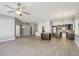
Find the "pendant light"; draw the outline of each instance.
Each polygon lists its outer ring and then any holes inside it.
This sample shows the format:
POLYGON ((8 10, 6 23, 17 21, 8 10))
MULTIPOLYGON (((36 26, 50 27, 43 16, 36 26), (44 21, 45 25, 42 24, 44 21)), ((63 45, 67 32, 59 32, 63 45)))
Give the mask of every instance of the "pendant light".
POLYGON ((63 13, 63 9, 62 12, 62 30, 66 29, 65 28, 64 20, 63 15, 64 17, 63 13))

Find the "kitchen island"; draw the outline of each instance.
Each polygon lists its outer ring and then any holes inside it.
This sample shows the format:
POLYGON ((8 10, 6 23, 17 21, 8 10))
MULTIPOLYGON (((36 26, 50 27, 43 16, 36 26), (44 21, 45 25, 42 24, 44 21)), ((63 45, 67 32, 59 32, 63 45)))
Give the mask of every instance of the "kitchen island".
POLYGON ((44 40, 51 40, 51 33, 41 33, 41 39, 44 40))

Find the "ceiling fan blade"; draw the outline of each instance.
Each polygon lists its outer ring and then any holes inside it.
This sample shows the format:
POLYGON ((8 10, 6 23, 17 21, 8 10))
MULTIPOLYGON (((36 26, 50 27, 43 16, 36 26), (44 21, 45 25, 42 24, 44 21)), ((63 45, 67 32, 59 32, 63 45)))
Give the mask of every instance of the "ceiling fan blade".
POLYGON ((29 14, 31 13, 26 12, 22 12, 25 14, 31 15, 29 14))
POLYGON ((6 11, 9 13, 16 12, 14 11, 6 11))
POLYGON ((9 8, 15 10, 15 8, 11 7, 8 5, 4 5, 4 6, 9 8))

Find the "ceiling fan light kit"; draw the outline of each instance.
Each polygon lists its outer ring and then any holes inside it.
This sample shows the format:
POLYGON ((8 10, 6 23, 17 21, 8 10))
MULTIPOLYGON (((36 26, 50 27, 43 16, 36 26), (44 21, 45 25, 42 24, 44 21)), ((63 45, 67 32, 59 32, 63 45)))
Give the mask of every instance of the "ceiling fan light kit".
POLYGON ((22 12, 18 11, 15 12, 18 14, 22 14, 22 12))
POLYGON ((16 8, 14 8, 8 5, 4 5, 4 6, 9 8, 13 10, 14 11, 7 11, 10 13, 14 12, 20 16, 22 16, 22 14, 25 14, 30 15, 30 13, 26 12, 24 12, 24 8, 21 8, 25 6, 22 6, 19 2, 17 5, 19 6, 16 8))

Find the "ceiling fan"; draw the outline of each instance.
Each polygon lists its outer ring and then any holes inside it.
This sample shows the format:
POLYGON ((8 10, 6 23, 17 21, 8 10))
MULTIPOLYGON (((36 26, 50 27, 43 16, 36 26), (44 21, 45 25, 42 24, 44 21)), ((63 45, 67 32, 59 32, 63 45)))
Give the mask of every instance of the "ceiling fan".
POLYGON ((9 8, 13 10, 12 11, 8 11, 8 13, 13 13, 14 12, 19 15, 22 16, 22 14, 25 14, 30 15, 30 13, 24 11, 25 7, 20 4, 22 3, 18 3, 17 6, 19 7, 15 8, 14 8, 8 5, 4 5, 4 6, 9 8))

